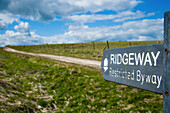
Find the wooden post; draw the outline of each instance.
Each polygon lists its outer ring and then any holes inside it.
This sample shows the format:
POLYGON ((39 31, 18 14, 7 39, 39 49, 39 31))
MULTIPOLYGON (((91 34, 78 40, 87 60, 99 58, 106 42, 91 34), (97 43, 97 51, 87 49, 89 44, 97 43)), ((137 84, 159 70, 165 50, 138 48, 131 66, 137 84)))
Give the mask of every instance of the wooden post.
POLYGON ((72 50, 74 50, 73 43, 72 45, 72 50))
POLYGON ((108 41, 106 42, 107 44, 108 49, 109 49, 109 45, 108 41))
POLYGON ((59 52, 59 44, 57 44, 57 52, 59 52))
POLYGON ((92 42, 93 46, 93 50, 95 51, 95 46, 94 41, 92 42))
POLYGON ((59 44, 57 44, 57 49, 59 49, 59 44))
POLYGON ((83 42, 82 44, 82 52, 83 50, 83 42))
POLYGON ((131 42, 129 42, 129 46, 131 46, 131 42))
POLYGON ((65 50, 65 44, 63 44, 64 48, 64 52, 65 50))
POLYGON ((166 113, 170 113, 170 11, 166 12, 164 14, 164 50, 165 48, 164 52, 165 52, 163 55, 164 72, 163 83, 163 112, 166 113))

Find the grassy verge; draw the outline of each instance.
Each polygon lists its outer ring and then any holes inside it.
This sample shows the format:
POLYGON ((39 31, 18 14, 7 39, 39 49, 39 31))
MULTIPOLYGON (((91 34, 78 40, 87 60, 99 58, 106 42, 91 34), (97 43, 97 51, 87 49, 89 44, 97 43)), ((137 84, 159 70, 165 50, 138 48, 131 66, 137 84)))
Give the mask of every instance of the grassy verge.
POLYGON ((117 112, 123 113, 134 112, 151 112, 156 113, 162 112, 163 106, 162 104, 163 100, 162 95, 126 86, 106 81, 103 80, 102 74, 100 70, 93 68, 70 64, 63 63, 41 58, 22 55, 7 52, 0 50, 0 112, 97 112, 95 113, 104 112, 108 112, 112 113, 117 112))
MULTIPOLYGON (((9 46, 15 49, 24 51, 38 53, 42 53, 58 55, 65 56, 69 56, 81 58, 90 59, 101 60, 102 58, 104 48, 106 48, 107 50, 106 43, 107 42, 97 42, 93 43, 85 43, 67 44, 51 44, 43 45, 25 46, 9 46)), ((130 46, 145 45, 150 44, 161 43, 164 41, 135 41, 129 42, 125 41, 123 42, 109 42, 109 48, 127 47, 130 46)))

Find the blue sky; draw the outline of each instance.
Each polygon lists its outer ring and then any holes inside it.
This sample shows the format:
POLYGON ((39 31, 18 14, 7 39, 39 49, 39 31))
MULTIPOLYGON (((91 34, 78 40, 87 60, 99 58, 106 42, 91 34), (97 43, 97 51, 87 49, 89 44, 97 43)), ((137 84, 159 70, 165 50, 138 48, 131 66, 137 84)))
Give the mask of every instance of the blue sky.
POLYGON ((28 45, 41 44, 72 43, 98 41, 130 41, 153 40, 163 40, 163 18, 164 12, 169 10, 170 0, 93 0, 30 0, 0 0, 0 47, 8 45, 28 45))

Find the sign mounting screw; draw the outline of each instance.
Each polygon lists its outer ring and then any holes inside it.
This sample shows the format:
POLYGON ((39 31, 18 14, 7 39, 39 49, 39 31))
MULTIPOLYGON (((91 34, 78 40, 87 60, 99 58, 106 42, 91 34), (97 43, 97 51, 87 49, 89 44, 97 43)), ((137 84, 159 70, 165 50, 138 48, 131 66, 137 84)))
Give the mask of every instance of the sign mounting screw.
POLYGON ((168 49, 165 49, 165 54, 168 54, 168 49))
POLYGON ((165 95, 168 96, 169 96, 169 92, 167 91, 165 91, 165 95))

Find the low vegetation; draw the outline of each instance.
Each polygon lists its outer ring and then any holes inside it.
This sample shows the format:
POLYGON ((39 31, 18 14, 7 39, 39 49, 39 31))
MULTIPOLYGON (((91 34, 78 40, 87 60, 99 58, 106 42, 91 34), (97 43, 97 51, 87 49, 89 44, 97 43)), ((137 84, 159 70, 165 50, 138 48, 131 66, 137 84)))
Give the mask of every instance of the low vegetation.
POLYGON ((162 112, 163 106, 163 99, 162 95, 127 86, 126 86, 103 80, 102 74, 100 69, 91 68, 83 66, 44 59, 42 58, 29 56, 6 52, 0 49, 0 112, 4 113, 11 112, 29 112, 68 112, 97 112, 95 113, 104 112, 108 112, 112 113, 117 112, 123 113, 144 112, 148 112, 157 113, 162 112))
MULTIPOLYGON (((67 44, 49 44, 43 45, 19 46, 10 46, 10 47, 15 49, 29 52, 40 53, 52 54, 56 55, 65 56, 69 56, 88 59, 92 59, 99 60, 99 62, 102 58, 103 53, 104 49, 107 49, 108 47, 106 42, 92 42, 90 43, 85 43, 67 44)), ((130 42, 124 41, 120 41, 118 42, 108 42, 109 46, 109 48, 127 47, 132 46, 143 45, 159 43, 161 43, 164 41, 134 41, 130 42)))

